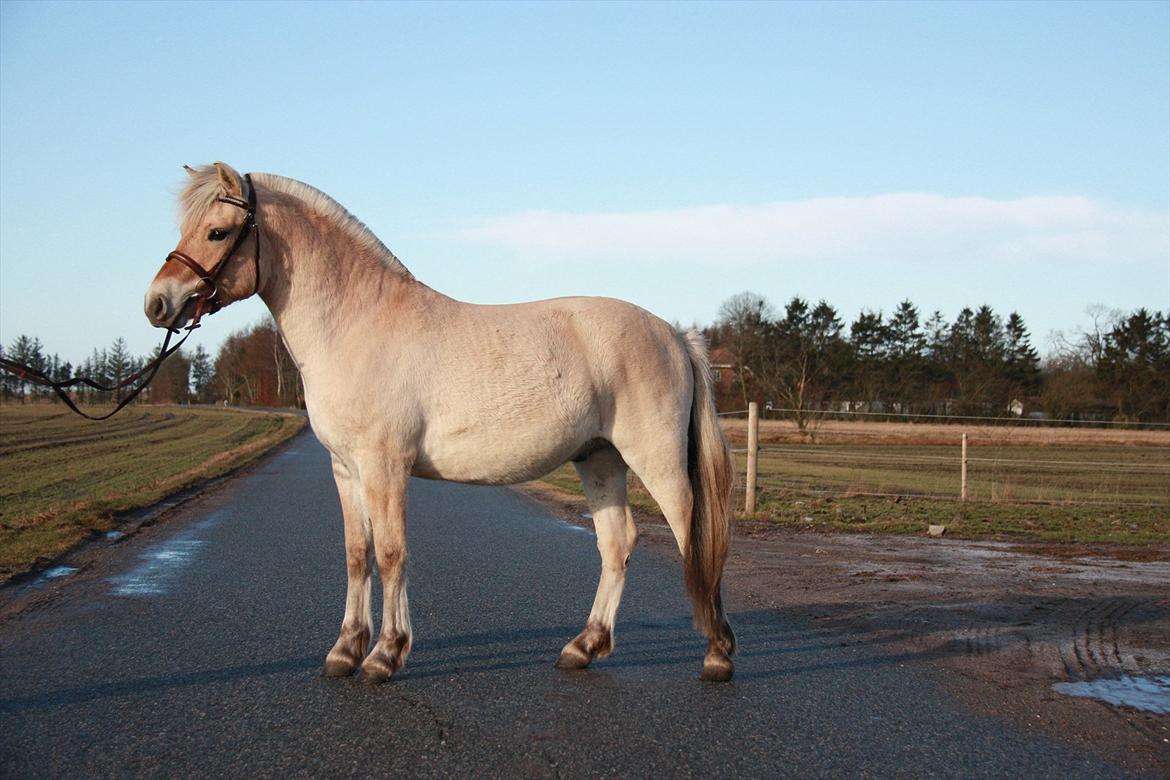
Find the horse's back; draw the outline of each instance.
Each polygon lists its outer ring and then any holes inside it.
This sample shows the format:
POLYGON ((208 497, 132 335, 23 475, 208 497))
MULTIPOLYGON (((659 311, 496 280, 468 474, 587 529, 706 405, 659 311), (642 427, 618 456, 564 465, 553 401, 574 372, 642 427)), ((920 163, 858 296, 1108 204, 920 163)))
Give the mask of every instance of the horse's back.
POLYGON ((586 374, 598 400, 607 406, 620 405, 635 399, 652 398, 660 403, 668 397, 689 398, 691 393, 689 357, 673 326, 642 308, 622 300, 603 297, 566 297, 513 306, 520 319, 531 323, 536 342, 543 342, 556 352, 553 363, 562 367, 572 366, 574 377, 579 380, 586 374))
POLYGON ((427 395, 421 399, 427 416, 419 474, 463 481, 514 482, 545 474, 598 439, 612 440, 615 428, 651 430, 685 425, 691 391, 689 359, 672 326, 637 306, 611 298, 574 297, 499 306, 458 305, 435 332, 427 395))

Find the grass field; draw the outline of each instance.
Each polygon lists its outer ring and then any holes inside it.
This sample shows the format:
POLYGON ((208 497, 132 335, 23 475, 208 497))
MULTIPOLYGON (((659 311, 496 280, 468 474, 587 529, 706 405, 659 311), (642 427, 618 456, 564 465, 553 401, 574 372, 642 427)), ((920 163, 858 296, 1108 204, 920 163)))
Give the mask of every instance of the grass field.
MULTIPOLYGON (((924 533, 928 524, 946 524, 948 534, 966 537, 1026 538, 1049 541, 1143 543, 1170 543, 1170 432, 989 426, 971 427, 894 423, 824 423, 812 437, 800 433, 792 423, 765 420, 761 425, 757 516, 787 527, 868 532, 924 533), (960 436, 968 433, 969 501, 960 504, 960 436)), ((572 467, 566 465, 544 481, 572 494, 581 493, 572 467)), ((746 423, 733 419, 723 421, 734 449, 746 448, 746 423)), ((631 503, 653 512, 658 509, 636 478, 631 478, 631 503)), ((746 454, 736 451, 737 507, 742 509, 746 454)))
POLYGON ((36 561, 57 555, 92 535, 114 529, 118 513, 152 504, 172 493, 247 463, 299 431, 306 421, 303 417, 203 408, 131 406, 110 420, 95 423, 78 417, 59 405, 2 405, 0 415, 0 582, 26 569, 36 561))

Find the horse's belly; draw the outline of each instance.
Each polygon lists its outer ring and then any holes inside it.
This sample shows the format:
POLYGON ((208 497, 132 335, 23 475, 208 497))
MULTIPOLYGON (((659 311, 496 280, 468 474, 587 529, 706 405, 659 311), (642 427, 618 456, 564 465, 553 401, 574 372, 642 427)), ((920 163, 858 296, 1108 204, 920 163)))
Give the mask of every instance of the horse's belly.
POLYGON ((423 442, 416 459, 413 475, 426 478, 484 484, 513 484, 539 478, 560 466, 588 445, 593 436, 583 427, 555 433, 543 429, 517 430, 504 429, 494 434, 487 431, 458 431, 423 442))

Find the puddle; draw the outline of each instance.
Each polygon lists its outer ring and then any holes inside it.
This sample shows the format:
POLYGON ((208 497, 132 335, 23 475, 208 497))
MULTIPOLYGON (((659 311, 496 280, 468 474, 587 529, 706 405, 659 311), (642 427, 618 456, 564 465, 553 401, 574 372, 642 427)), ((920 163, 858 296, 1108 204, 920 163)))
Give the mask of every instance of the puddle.
POLYGON ((113 530, 115 531, 110 531, 105 534, 105 538, 108 540, 115 541, 122 539, 125 535, 122 531, 113 530))
POLYGON ((168 591, 176 576, 193 562, 207 541, 198 537, 221 520, 224 514, 218 511, 191 528, 150 547, 140 555, 141 563, 129 572, 110 579, 113 595, 136 597, 160 595, 168 591))
POLYGON ((1052 686, 1054 690, 1067 695, 1095 698, 1115 706, 1124 706, 1157 714, 1170 714, 1170 676, 1140 677, 1125 676, 1117 679, 1104 679, 1088 681, 1057 683, 1052 686))
POLYGON ((46 570, 38 577, 37 582, 42 583, 52 580, 70 576, 79 570, 75 567, 62 565, 58 565, 50 568, 46 570))

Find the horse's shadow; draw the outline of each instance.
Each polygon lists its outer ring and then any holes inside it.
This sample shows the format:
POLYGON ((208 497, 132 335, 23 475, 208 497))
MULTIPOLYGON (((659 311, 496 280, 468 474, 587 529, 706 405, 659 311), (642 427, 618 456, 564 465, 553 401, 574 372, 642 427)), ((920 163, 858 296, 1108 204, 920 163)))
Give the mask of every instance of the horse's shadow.
MULTIPOLYGON (((418 640, 408 663, 394 679, 403 681, 524 670, 589 676, 590 671, 565 673, 551 668, 563 643, 573 636, 580 626, 572 625, 480 631, 418 640)), ((325 652, 318 655, 285 658, 198 671, 177 670, 169 674, 83 685, 27 695, 0 698, 0 712, 14 712, 91 702, 104 699, 284 675, 311 676, 320 669, 325 652)), ((692 676, 701 658, 704 639, 693 630, 689 616, 682 614, 618 623, 619 646, 612 657, 594 662, 594 671, 619 673, 626 670, 679 666, 679 674, 692 676)), ((789 622, 780 610, 760 610, 737 613, 731 617, 740 638, 740 659, 765 659, 777 659, 790 654, 838 645, 837 640, 817 639, 822 630, 807 631, 789 622)), ((761 676, 749 671, 747 677, 761 676)))
MULTIPOLYGON (((408 664, 394 678, 402 682, 461 676, 489 675, 503 671, 523 672, 527 675, 555 674, 581 677, 654 671, 657 681, 667 672, 682 679, 695 679, 705 640, 692 629, 690 617, 681 613, 617 622, 617 649, 611 657, 595 661, 588 671, 564 672, 552 669, 561 646, 579 630, 578 624, 534 627, 499 628, 444 636, 423 636, 417 641, 408 664)), ((737 672, 732 685, 788 678, 820 671, 880 667, 967 654, 971 651, 959 642, 942 642, 932 645, 914 641, 911 631, 884 631, 878 635, 829 620, 822 622, 810 620, 807 609, 793 607, 740 611, 729 616, 738 635, 737 672)), ((303 679, 317 675, 324 658, 324 647, 321 653, 197 671, 177 669, 174 673, 76 686, 26 695, 0 698, 0 713, 55 707, 124 696, 264 678, 273 675, 289 675, 303 679)), ((1053 612, 1076 610, 1080 598, 1052 600, 1053 612)), ((345 687, 347 681, 329 680, 323 684, 345 687)), ((1136 621, 1152 619, 1142 614, 1136 621)), ((1015 641, 1009 633, 1003 641, 1015 641)), ((382 689, 393 690, 394 682, 382 689)), ((993 619, 984 627, 995 627, 993 619)))

